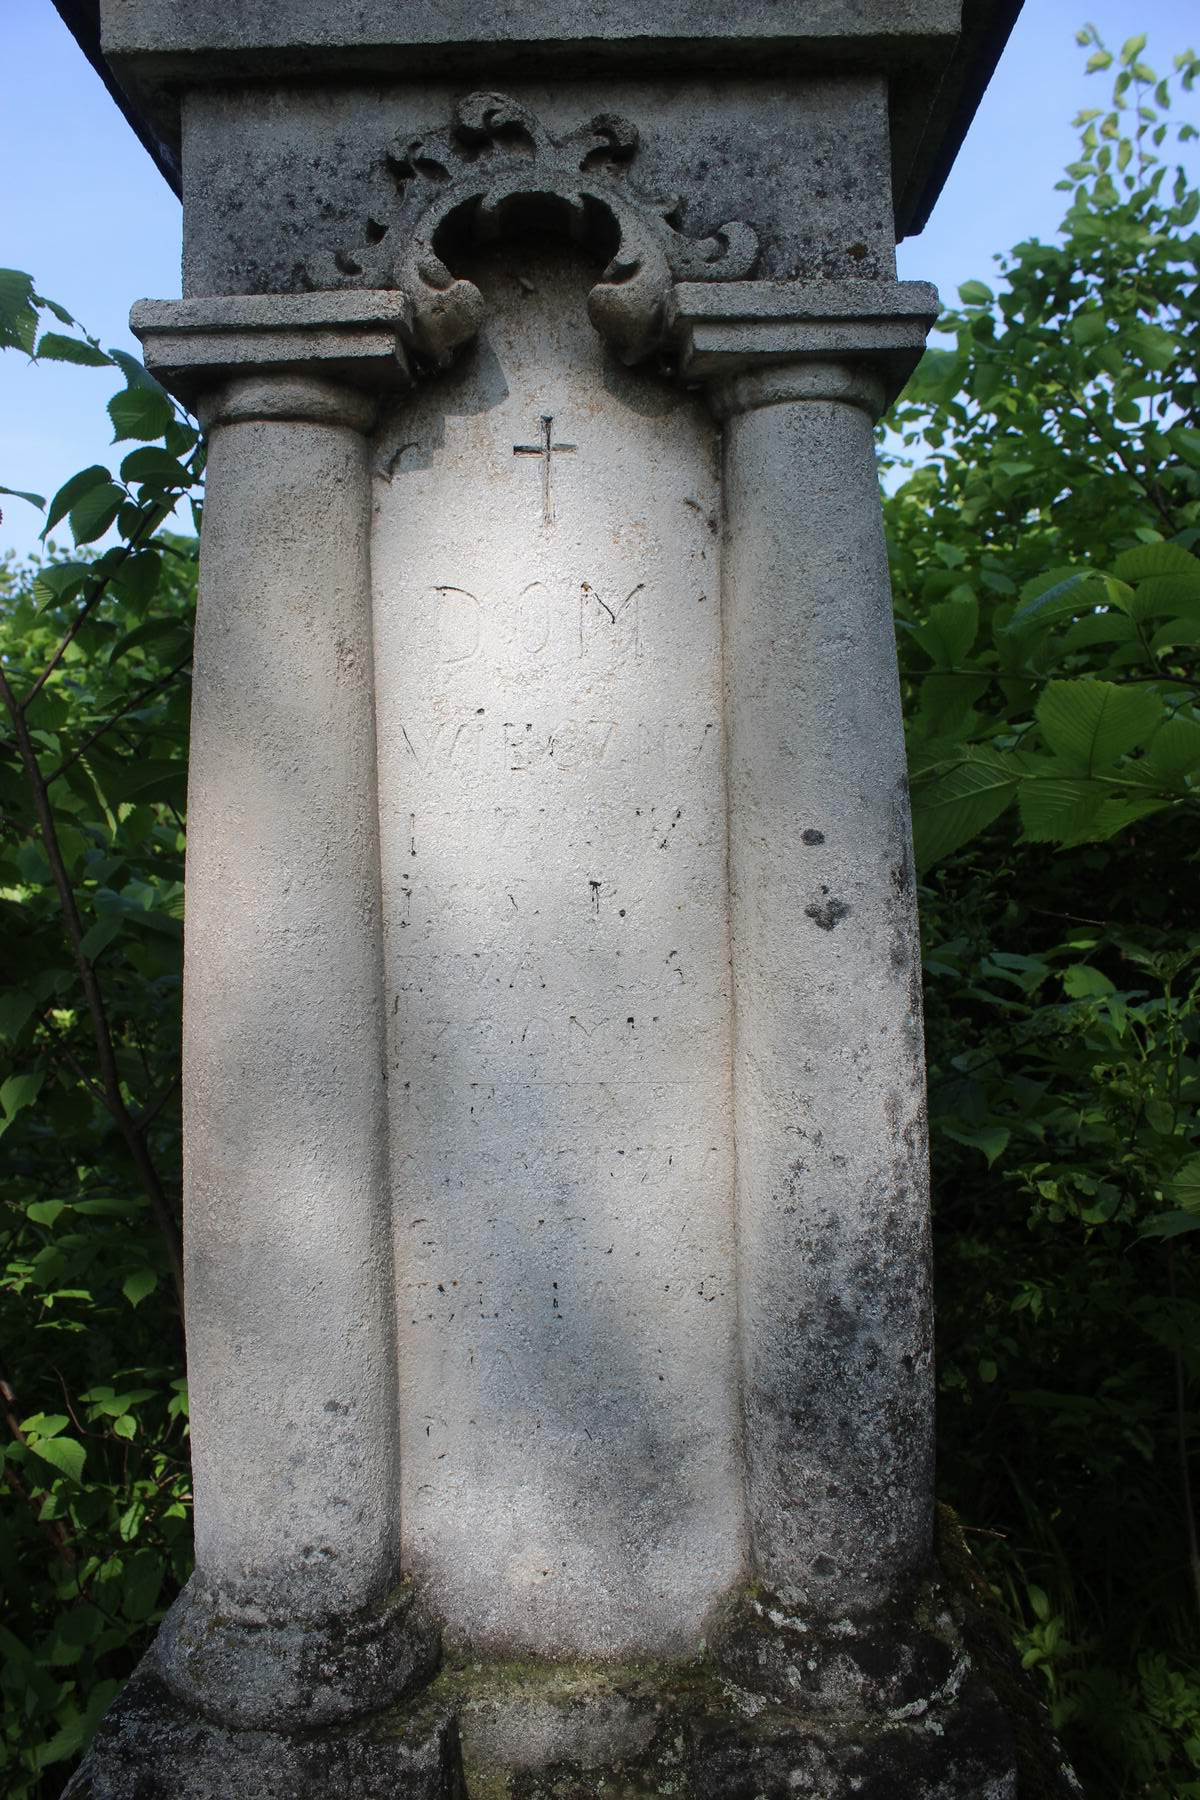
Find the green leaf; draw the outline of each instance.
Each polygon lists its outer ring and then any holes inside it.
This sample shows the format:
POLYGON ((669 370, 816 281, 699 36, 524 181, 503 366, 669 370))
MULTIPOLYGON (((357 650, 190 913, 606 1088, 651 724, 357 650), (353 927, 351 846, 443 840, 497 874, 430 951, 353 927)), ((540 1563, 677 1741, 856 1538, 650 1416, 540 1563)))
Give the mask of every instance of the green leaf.
POLYGON ((1136 643, 1140 641, 1135 623, 1123 612, 1106 611, 1088 613, 1073 622, 1062 638, 1062 648, 1067 651, 1092 647, 1099 644, 1120 643, 1136 643))
POLYGON ((48 1415, 39 1412, 31 1415, 26 1419, 19 1421, 20 1430, 49 1438, 66 1428, 70 1421, 67 1415, 48 1415))
POLYGON ((1151 641, 1151 650, 1157 657, 1175 649, 1200 644, 1200 620, 1192 621, 1184 619, 1177 619, 1160 626, 1153 634, 1151 641))
POLYGON ((1034 624, 1046 624, 1064 616, 1072 616, 1104 603, 1108 596, 1104 587, 1091 570, 1058 570, 1027 584, 1022 593, 1022 600, 1009 622, 1008 630, 1015 634, 1034 624))
POLYGON ((10 269, 0 269, 0 348, 16 348, 32 355, 37 326, 37 313, 32 279, 27 273, 10 269))
POLYGON ((137 1551, 127 1560, 124 1573, 122 1608, 126 1618, 137 1621, 147 1620, 154 1610, 166 1571, 163 1558, 157 1551, 137 1551))
POLYGON ((129 439, 150 440, 162 438, 174 418, 174 409, 168 395, 156 385, 130 387, 114 396, 108 403, 108 411, 114 427, 114 441, 129 439))
POLYGON ((1143 1238, 1169 1239, 1193 1231, 1200 1230, 1200 1214, 1186 1211, 1175 1211, 1153 1216, 1147 1221, 1139 1235, 1143 1238))
POLYGON ((994 292, 985 284, 977 280, 969 280, 958 287, 958 295, 965 305, 988 305, 994 302, 994 292))
POLYGON ((1088 348, 1108 338, 1107 320, 1104 313, 1098 309, 1089 309, 1078 314, 1072 319, 1070 329, 1073 341, 1082 348, 1088 348))
POLYGON ((33 584, 33 590, 36 600, 43 605, 56 603, 78 590, 94 576, 94 565, 80 561, 73 560, 43 566, 38 572, 33 584))
POLYGON ((157 591, 161 573, 161 557, 154 551, 146 550, 134 554, 125 559, 113 577, 113 584, 122 596, 137 608, 148 604, 157 591))
POLYGON ((1118 555, 1113 566, 1113 573, 1122 581, 1135 582, 1151 577, 1179 574, 1195 575, 1199 560, 1187 550, 1172 542, 1142 545, 1118 555))
POLYGON ((149 1294, 153 1292, 158 1283, 158 1278, 155 1272, 148 1268, 142 1268, 131 1273, 123 1282, 122 1292, 135 1309, 149 1294))
POLYGON ((41 535, 44 539, 53 527, 65 517, 82 497, 92 489, 111 482, 110 470, 100 465, 92 465, 69 478, 58 491, 51 502, 45 526, 41 535))
POLYGON ((164 390, 139 357, 124 350, 110 347, 108 354, 109 358, 122 372, 129 388, 142 387, 165 394, 164 390))
POLYGON ((0 991, 0 1037, 13 1041, 17 1038, 33 1013, 37 1002, 33 994, 16 987, 10 987, 4 991, 0 991))
POLYGON ((58 1436, 50 1439, 38 1439, 30 1442, 29 1449, 76 1484, 81 1484, 87 1451, 75 1439, 58 1436))
POLYGON ((166 636, 190 636, 190 626, 176 617, 146 621, 126 634, 114 645, 109 657, 110 666, 114 664, 131 649, 166 636))
POLYGON ((118 512, 126 499, 125 491, 111 481, 104 485, 91 488, 70 510, 70 523, 76 545, 92 542, 104 535, 115 521, 118 512))
POLYGON ((1012 1133, 1008 1127, 993 1125, 972 1129, 950 1126, 942 1122, 939 1126, 941 1134, 962 1145, 979 1150, 985 1157, 990 1169, 1006 1149, 1012 1133))
POLYGON ((1178 1203, 1200 1212, 1200 1157, 1192 1157, 1181 1166, 1171 1180, 1162 1184, 1165 1194, 1178 1203))
POLYGON ((1127 67, 1136 62, 1147 42, 1147 34, 1141 33, 1127 39, 1123 45, 1120 55, 1120 59, 1123 66, 1127 67))
POLYGON ((68 1643, 84 1646, 93 1643, 101 1633, 105 1625, 104 1615, 92 1604, 85 1602, 58 1616, 57 1626, 60 1636, 68 1643))
POLYGON ((1104 50, 1097 50, 1088 60, 1085 66, 1086 73, 1091 73, 1108 69, 1111 65, 1113 60, 1112 53, 1104 50))
POLYGON ((1173 1134, 1175 1121, 1175 1110, 1167 1101, 1153 1098, 1146 1102, 1145 1111, 1146 1121, 1153 1130, 1164 1136, 1169 1137, 1173 1134))
POLYGON ((1048 683, 1034 712, 1048 746, 1071 767, 1089 775, 1116 762, 1123 754, 1147 740, 1162 719, 1162 701, 1153 693, 1138 687, 1122 687, 1102 680, 1054 680, 1048 683))
POLYGON ((187 490, 192 484, 192 478, 180 461, 159 446, 145 446, 129 453, 121 464, 121 479, 130 484, 150 484, 161 487, 179 487, 187 490))
POLYGON ((37 344, 35 353, 37 358, 84 366, 111 366, 112 358, 95 345, 85 340, 50 332, 42 335, 37 344))
POLYGON ((917 783, 912 794, 915 854, 919 869, 926 870, 958 849, 994 821, 1016 795, 1020 769, 998 755, 984 755, 967 760, 928 783, 917 783))
POLYGON ((84 935, 80 947, 83 955, 90 961, 94 962, 108 945, 120 935, 125 918, 121 912, 111 912, 105 914, 94 923, 84 935))
POLYGON ((1148 743, 1143 767, 1167 785, 1173 785, 1187 775, 1200 768, 1200 719, 1181 715, 1177 715, 1164 723, 1148 743))
POLYGON ((38 1072, 12 1075, 0 1087, 0 1106, 6 1118, 11 1121, 22 1110, 33 1104, 37 1098, 44 1081, 44 1072, 38 1072))
POLYGON ((39 1770, 76 1755, 83 1745, 83 1722, 77 1715, 69 1718, 55 1733, 37 1746, 35 1754, 36 1765, 39 1770))
POLYGON ((25 1209, 27 1217, 36 1224, 52 1227, 58 1217, 65 1209, 66 1203, 61 1201, 31 1202, 25 1209))
POLYGON ((938 667, 953 667, 961 662, 973 645, 978 629, 978 604, 974 599, 946 601, 931 607, 927 622, 916 627, 913 632, 914 639, 938 667))
POLYGON ((1196 564, 1195 573, 1178 573, 1147 578, 1139 582, 1127 607, 1130 616, 1138 621, 1170 614, 1200 619, 1200 563, 1196 564))
POLYGON ((953 397, 961 385, 966 369, 966 360, 958 353, 934 348, 926 351, 904 390, 903 398, 916 405, 929 406, 943 404, 953 397))
POLYGON ((1122 335, 1122 349, 1126 357, 1130 354, 1148 364, 1150 368, 1158 372, 1164 372, 1172 368, 1180 353, 1179 341, 1176 336, 1159 326, 1147 323, 1140 323, 1126 328, 1122 335))
POLYGON ((1113 799, 1110 785, 1100 780, 1039 778, 1022 781, 1019 793, 1019 808, 1026 838, 1033 842, 1055 842, 1064 846, 1103 841, 1143 817, 1163 809, 1170 802, 1156 798, 1137 800, 1113 799))
POLYGON ((45 497, 29 491, 20 490, 0 485, 0 494, 21 499, 31 504, 39 510, 43 510, 46 504, 45 497))
POLYGON ((1062 971, 1062 982, 1065 992, 1073 999, 1102 997, 1116 992, 1114 983, 1099 970, 1088 964, 1074 964, 1062 971))

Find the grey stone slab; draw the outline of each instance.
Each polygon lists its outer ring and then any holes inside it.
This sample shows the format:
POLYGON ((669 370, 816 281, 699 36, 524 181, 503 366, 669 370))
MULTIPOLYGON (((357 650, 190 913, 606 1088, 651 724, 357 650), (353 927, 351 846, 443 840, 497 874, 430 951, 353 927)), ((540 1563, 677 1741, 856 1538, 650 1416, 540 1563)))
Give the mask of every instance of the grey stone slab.
POLYGON ((884 0, 828 0, 824 5, 763 3, 730 14, 687 0, 640 10, 629 0, 608 0, 602 5, 511 4, 422 6, 374 0, 351 9, 316 0, 286 10, 267 5, 231 9, 214 0, 185 8, 157 0, 56 0, 57 5, 177 189, 180 185, 180 94, 204 84, 320 76, 326 79, 382 72, 472 79, 484 68, 490 80, 541 67, 557 78, 626 70, 751 68, 770 77, 822 67, 870 69, 888 75, 897 235, 922 228, 1020 8, 1020 0, 909 0, 901 7, 884 0))
MULTIPOLYGON (((556 138, 566 139, 594 118, 621 115, 636 128, 639 143, 624 175, 628 185, 648 195, 680 200, 681 227, 690 238, 704 239, 732 220, 746 221, 759 238, 754 273, 771 278, 888 280, 895 274, 887 88, 883 77, 867 72, 843 75, 779 74, 769 83, 711 73, 690 81, 629 75, 611 79, 533 80, 527 70, 505 90, 556 138)), ((422 174, 397 178, 396 168, 414 145, 440 138, 471 83, 375 81, 317 86, 280 83, 191 92, 184 109, 185 209, 184 290, 195 295, 387 285, 376 275, 357 276, 353 269, 376 270, 401 248, 422 174)), ((596 244, 597 263, 607 262, 611 247, 596 244)), ((425 190, 436 200, 438 177, 425 190)))
POLYGON ((401 1512, 405 1564, 435 1591, 453 1636, 489 1648, 571 1655, 688 1652, 744 1564, 735 1367, 733 1156, 716 427, 700 402, 663 382, 612 367, 585 313, 589 271, 568 257, 504 251, 478 271, 488 310, 478 345, 448 377, 401 401, 378 435, 372 552, 385 955, 401 1380, 401 1512))
POLYGON ((507 42, 535 49, 595 43, 618 46, 629 59, 639 59, 647 44, 663 43, 686 49, 720 45, 722 55, 751 55, 755 44, 816 50, 853 44, 900 46, 957 38, 960 27, 960 0, 806 0, 753 0, 734 14, 712 8, 705 0, 659 0, 651 8, 629 0, 512 0, 447 0, 433 8, 416 0, 359 0, 352 6, 331 5, 329 0, 293 0, 285 11, 265 0, 231 9, 220 0, 194 0, 184 9, 169 0, 102 0, 103 42, 107 55, 199 56, 225 53, 237 57, 239 69, 258 54, 309 59, 329 50, 399 54, 421 47, 473 46, 490 61, 507 42))
POLYGON ((352 290, 337 294, 225 296, 210 299, 137 303, 131 311, 130 328, 142 343, 147 369, 194 409, 213 388, 219 370, 227 380, 249 372, 316 373, 375 391, 409 383, 410 373, 401 335, 411 318, 412 306, 403 290, 380 292, 352 290))
POLYGON ((927 335, 938 313, 937 291, 928 283, 782 282, 679 283, 673 292, 670 336, 679 349, 681 371, 687 378, 704 378, 798 358, 822 358, 872 366, 883 375, 888 403, 900 392, 923 353, 927 335))
POLYGON ((84 1763, 66 1789, 65 1800, 468 1800, 463 1781, 459 1738, 455 1721, 445 1713, 423 1717, 420 1730, 374 1724, 321 1734, 290 1734, 268 1730, 229 1730, 179 1702, 152 1668, 142 1665, 104 1719, 84 1763))

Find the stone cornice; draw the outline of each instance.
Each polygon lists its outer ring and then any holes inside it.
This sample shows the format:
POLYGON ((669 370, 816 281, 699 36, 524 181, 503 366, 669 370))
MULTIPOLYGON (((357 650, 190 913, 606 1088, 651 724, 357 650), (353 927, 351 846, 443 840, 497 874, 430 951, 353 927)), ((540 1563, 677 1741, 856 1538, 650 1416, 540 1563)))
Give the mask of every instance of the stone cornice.
MULTIPOLYGON (((410 297, 401 289, 330 289, 299 295, 218 296, 136 304, 130 326, 142 342, 147 367, 164 385, 193 407, 202 395, 240 376, 282 374, 324 377, 369 390, 408 385, 414 377, 406 347, 423 348, 410 297)), ((936 289, 925 283, 668 282, 664 295, 664 326, 684 381, 713 381, 773 364, 836 361, 868 366, 881 377, 887 401, 893 399, 915 367, 938 309, 936 289)), ((482 301, 473 316, 475 330, 482 319, 482 301)))
POLYGON ((919 361, 938 312, 937 290, 929 283, 777 282, 746 281, 703 284, 684 282, 674 288, 670 329, 683 378, 710 380, 773 364, 820 360, 833 360, 869 365, 882 377, 888 404, 897 395, 919 361))
POLYGON ((297 295, 235 295, 137 302, 131 310, 130 327, 142 344, 146 366, 164 386, 193 408, 204 393, 240 375, 291 374, 328 377, 361 388, 375 389, 409 385, 411 374, 404 346, 411 327, 411 304, 403 292, 392 290, 325 290, 297 295))

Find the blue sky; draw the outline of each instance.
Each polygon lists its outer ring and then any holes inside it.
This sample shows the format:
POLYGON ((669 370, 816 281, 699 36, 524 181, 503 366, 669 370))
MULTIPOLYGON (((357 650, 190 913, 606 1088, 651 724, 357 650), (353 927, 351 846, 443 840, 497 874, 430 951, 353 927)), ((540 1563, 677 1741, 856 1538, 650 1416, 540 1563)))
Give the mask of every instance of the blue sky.
MULTIPOLYGON (((3 212, 0 216, 0 265, 27 270, 42 291, 69 307, 104 344, 137 351, 126 324, 129 306, 137 297, 168 298, 180 293, 180 208, 47 0, 7 0, 4 24, 7 75, 0 119, 0 168, 5 172, 3 212)), ((1069 122, 1080 106, 1100 104, 1108 94, 1105 76, 1086 78, 1073 33, 1091 19, 1114 49, 1135 32, 1149 32, 1148 57, 1162 73, 1174 53, 1200 37, 1195 0, 1078 0, 1027 0, 1020 20, 927 230, 899 247, 901 277, 933 280, 949 299, 968 277, 991 278, 993 254, 1028 236, 1053 237, 1065 199, 1053 186, 1076 143, 1069 122)), ((110 430, 103 406, 115 384, 110 371, 29 365, 11 350, 0 356, 0 484, 49 494, 71 473, 90 462, 109 460, 110 430)), ((32 550, 41 524, 37 513, 20 501, 4 499, 0 549, 32 550)))

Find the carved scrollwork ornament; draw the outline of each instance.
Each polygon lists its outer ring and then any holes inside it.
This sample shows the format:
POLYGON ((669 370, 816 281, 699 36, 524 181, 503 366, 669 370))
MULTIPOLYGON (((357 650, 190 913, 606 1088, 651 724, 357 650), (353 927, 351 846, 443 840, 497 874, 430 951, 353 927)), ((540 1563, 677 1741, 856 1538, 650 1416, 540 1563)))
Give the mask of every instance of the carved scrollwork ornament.
POLYGON ((738 279, 750 274, 758 254, 758 236, 749 224, 731 221, 706 238, 691 238, 682 230, 682 201, 641 193, 629 176, 640 143, 637 127, 614 114, 600 114, 562 140, 553 138, 532 111, 500 93, 474 93, 457 102, 451 125, 417 140, 396 140, 385 157, 390 183, 388 206, 368 220, 362 246, 335 254, 339 273, 375 288, 401 288, 411 301, 412 318, 406 335, 413 349, 440 363, 480 330, 486 305, 477 286, 453 273, 448 260, 469 244, 485 244, 529 225, 563 231, 574 241, 601 247, 609 259, 588 297, 588 313, 596 329, 628 363, 652 354, 663 340, 673 282, 738 279))

